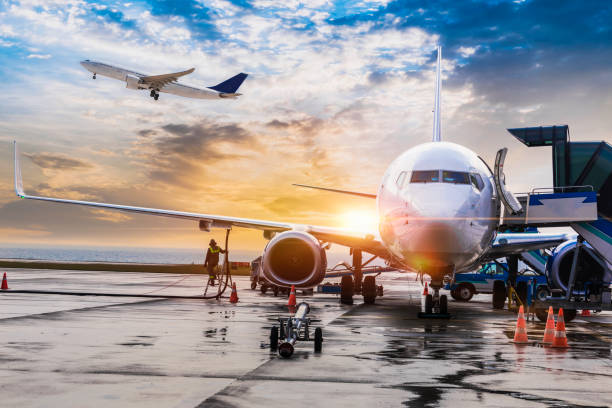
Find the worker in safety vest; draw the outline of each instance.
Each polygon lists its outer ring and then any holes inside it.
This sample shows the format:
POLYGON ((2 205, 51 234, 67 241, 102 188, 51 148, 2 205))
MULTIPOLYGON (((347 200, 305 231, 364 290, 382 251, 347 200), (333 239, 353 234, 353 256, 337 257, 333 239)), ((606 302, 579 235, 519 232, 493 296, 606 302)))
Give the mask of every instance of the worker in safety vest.
POLYGON ((204 265, 208 272, 209 276, 209 282, 211 286, 215 286, 216 272, 216 268, 219 262, 219 254, 227 252, 219 247, 214 239, 210 239, 209 247, 207 251, 204 265))

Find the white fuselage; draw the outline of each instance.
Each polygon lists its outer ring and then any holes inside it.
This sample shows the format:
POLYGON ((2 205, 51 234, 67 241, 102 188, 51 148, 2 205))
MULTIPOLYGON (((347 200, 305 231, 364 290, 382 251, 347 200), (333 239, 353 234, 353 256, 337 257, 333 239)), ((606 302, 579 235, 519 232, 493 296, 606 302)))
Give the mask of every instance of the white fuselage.
POLYGON ((81 65, 89 71, 97 75, 100 75, 126 82, 128 88, 132 89, 149 90, 177 95, 178 96, 201 99, 216 99, 221 97, 220 93, 213 90, 197 88, 181 84, 175 82, 166 84, 161 89, 154 89, 146 84, 138 84, 138 79, 147 75, 133 71, 100 62, 86 60, 81 62, 81 65))
POLYGON ((472 151, 462 146, 447 142, 432 142, 417 146, 403 153, 387 168, 377 195, 377 206, 380 222, 379 229, 383 243, 397 261, 411 269, 428 274, 435 280, 441 280, 443 276, 473 268, 494 239, 499 216, 499 206, 495 190, 493 175, 487 165, 472 151))

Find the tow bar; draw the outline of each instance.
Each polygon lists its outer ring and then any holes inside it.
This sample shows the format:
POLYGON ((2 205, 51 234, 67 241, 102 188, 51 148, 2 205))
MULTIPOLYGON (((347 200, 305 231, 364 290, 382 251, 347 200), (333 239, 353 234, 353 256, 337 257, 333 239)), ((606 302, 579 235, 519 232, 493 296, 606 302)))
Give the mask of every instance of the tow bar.
POLYGON ((310 319, 306 317, 310 310, 308 303, 302 302, 297 307, 297 309, 293 316, 278 319, 280 327, 280 338, 282 342, 279 345, 279 327, 275 326, 271 327, 270 342, 270 350, 278 350, 279 355, 285 358, 291 357, 294 352, 294 346, 297 341, 314 341, 314 349, 315 353, 320 353, 322 349, 323 336, 321 328, 316 328, 314 332, 314 339, 310 338, 309 328, 310 324, 310 319))

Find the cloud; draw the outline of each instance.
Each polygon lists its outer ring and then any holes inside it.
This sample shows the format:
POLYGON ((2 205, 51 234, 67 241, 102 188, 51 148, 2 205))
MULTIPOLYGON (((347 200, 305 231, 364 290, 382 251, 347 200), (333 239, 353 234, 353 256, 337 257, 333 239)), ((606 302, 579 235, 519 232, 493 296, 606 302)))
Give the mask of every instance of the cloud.
POLYGON ((32 154, 24 153, 25 156, 31 159, 33 163, 44 169, 63 170, 72 170, 93 168, 92 164, 82 160, 73 158, 62 154, 42 152, 44 153, 34 153, 32 154))
POLYGON ((41 59, 43 60, 51 58, 51 55, 49 54, 30 54, 25 58, 30 59, 41 59))
POLYGON ((238 124, 232 123, 217 123, 207 120, 194 124, 170 123, 155 129, 143 129, 137 132, 140 137, 135 144, 134 154, 146 163, 149 177, 152 181, 184 186, 190 188, 201 184, 205 177, 207 167, 213 166, 223 160, 238 160, 242 158, 244 152, 258 150, 258 144, 253 134, 238 124))

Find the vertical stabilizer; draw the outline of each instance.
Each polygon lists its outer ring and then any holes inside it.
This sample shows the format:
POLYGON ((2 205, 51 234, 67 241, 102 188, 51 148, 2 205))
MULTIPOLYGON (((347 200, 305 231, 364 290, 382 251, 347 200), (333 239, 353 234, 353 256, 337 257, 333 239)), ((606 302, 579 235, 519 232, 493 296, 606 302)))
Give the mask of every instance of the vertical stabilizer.
POLYGON ((434 109, 434 117, 433 136, 432 141, 437 142, 441 141, 441 123, 440 125, 441 103, 440 99, 441 97, 441 48, 442 47, 438 46, 437 51, 437 57, 436 80, 435 94, 434 109))

